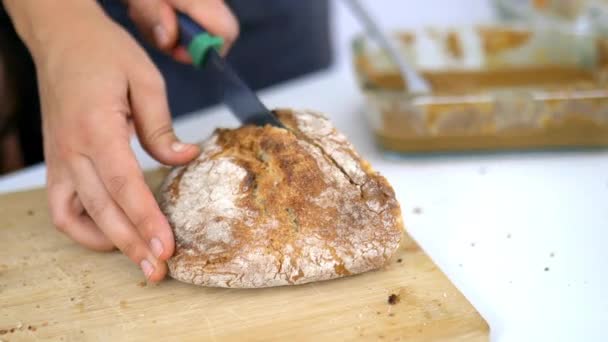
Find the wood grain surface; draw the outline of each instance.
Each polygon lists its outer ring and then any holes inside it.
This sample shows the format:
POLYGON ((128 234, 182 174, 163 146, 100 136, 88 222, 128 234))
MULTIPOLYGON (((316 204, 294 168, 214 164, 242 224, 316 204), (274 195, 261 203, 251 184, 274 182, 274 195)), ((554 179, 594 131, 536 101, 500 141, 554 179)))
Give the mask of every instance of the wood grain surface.
MULTIPOLYGON (((147 285, 139 269, 120 253, 95 253, 80 247, 53 229, 48 215, 44 189, 0 196, 0 341, 50 340, 55 341, 263 341, 275 340, 296 341, 344 340, 415 341, 488 341, 489 329, 485 321, 408 235, 395 258, 382 270, 336 280, 298 286, 248 290, 203 288, 185 284, 169 279, 157 285, 147 285)), ((149 184, 155 189, 164 172, 156 172, 148 175, 149 184)))

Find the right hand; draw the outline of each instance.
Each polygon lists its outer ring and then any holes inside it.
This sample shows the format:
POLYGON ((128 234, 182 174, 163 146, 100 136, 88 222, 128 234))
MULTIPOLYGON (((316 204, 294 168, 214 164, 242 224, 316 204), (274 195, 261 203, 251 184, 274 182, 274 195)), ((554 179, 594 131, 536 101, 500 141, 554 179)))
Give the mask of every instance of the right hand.
POLYGON ((159 162, 169 165, 186 164, 199 154, 198 146, 179 142, 173 132, 163 79, 149 58, 128 33, 106 17, 101 8, 93 0, 3 0, 18 31, 32 54, 36 65, 43 118, 44 149, 47 166, 47 180, 48 198, 52 219, 57 228, 79 243, 94 250, 105 251, 118 248, 142 269, 148 281, 160 281, 167 273, 166 261, 174 252, 174 237, 167 221, 146 183, 134 154, 130 147, 130 122, 132 121, 142 146, 159 162))
POLYGON ((239 26, 235 17, 222 0, 122 0, 128 7, 129 15, 147 42, 181 62, 186 63, 191 63, 191 59, 185 48, 178 45, 178 31, 177 12, 187 15, 206 29, 212 34, 224 38, 224 44, 220 53, 224 56, 239 35, 239 26))

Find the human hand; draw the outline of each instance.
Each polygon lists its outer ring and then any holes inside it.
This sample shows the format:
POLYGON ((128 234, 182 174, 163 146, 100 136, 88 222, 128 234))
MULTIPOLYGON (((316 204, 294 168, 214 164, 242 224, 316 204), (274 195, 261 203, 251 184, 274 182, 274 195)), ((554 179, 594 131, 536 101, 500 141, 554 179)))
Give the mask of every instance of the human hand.
POLYGON ((144 180, 143 174, 131 149, 129 123, 131 119, 142 146, 158 161, 171 165, 185 164, 195 158, 199 152, 198 146, 180 143, 174 135, 162 77, 146 54, 129 34, 109 19, 95 1, 67 0, 60 2, 48 0, 5 0, 8 9, 33 56, 37 70, 43 117, 44 148, 47 167, 47 192, 52 219, 58 229, 80 244, 95 250, 104 251, 118 248, 142 269, 149 281, 160 281, 167 273, 166 261, 174 252, 174 239, 171 229, 144 180), (62 19, 44 14, 53 12, 62 14, 62 19))
POLYGON ((178 45, 178 26, 176 13, 180 12, 190 17, 212 34, 223 38, 225 43, 220 53, 225 54, 236 39, 239 33, 238 22, 223 0, 122 0, 128 7, 130 16, 144 37, 150 44, 167 53, 180 62, 190 63, 191 59, 184 47, 178 45))

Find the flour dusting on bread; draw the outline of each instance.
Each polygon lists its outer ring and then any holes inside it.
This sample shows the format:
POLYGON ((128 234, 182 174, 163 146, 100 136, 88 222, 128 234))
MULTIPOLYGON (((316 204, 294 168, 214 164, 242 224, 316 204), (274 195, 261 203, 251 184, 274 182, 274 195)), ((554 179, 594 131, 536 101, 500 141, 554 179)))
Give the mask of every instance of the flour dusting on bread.
POLYGON ((187 166, 174 169, 166 179, 161 190, 160 204, 173 228, 176 239, 176 253, 169 261, 170 275, 178 280, 204 286, 251 288, 301 284, 358 274, 381 268, 397 249, 403 232, 400 209, 390 185, 361 158, 343 135, 323 115, 309 111, 279 110, 275 113, 287 128, 245 126, 235 130, 217 130, 202 146, 202 155, 187 166))

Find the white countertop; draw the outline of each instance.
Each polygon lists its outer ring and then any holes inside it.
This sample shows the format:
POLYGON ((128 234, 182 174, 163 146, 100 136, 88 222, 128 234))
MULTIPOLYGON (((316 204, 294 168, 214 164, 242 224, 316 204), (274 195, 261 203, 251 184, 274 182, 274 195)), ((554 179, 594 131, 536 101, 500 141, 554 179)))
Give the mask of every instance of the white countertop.
MULTIPOLYGON (((348 60, 347 39, 359 28, 341 6, 337 6, 337 44, 340 48, 337 66, 327 71, 296 80, 261 93, 263 101, 270 107, 310 108, 326 113, 340 130, 346 134, 364 157, 391 182, 401 203, 407 230, 480 312, 491 326, 493 341, 602 341, 608 339, 604 326, 608 321, 608 275, 606 271, 608 232, 608 152, 536 153, 390 159, 386 158, 376 149, 363 117, 363 100, 356 86, 348 60)), ((407 15, 409 26, 427 22, 485 20, 490 12, 485 1, 451 1, 429 0, 417 10, 416 16, 407 15), (432 8, 443 8, 443 17, 432 8)), ((237 126, 236 122, 224 108, 216 107, 179 120, 175 124, 176 131, 183 140, 194 141, 207 137, 216 126, 237 126)), ((36 167, 0 179, 0 192, 44 185, 44 167, 36 167)), ((380 14, 393 19, 403 14, 389 9, 406 6, 385 0, 372 8, 380 14)), ((134 147, 143 168, 157 166, 135 142, 134 147)), ((403 1, 411 6, 415 1, 403 1)))

